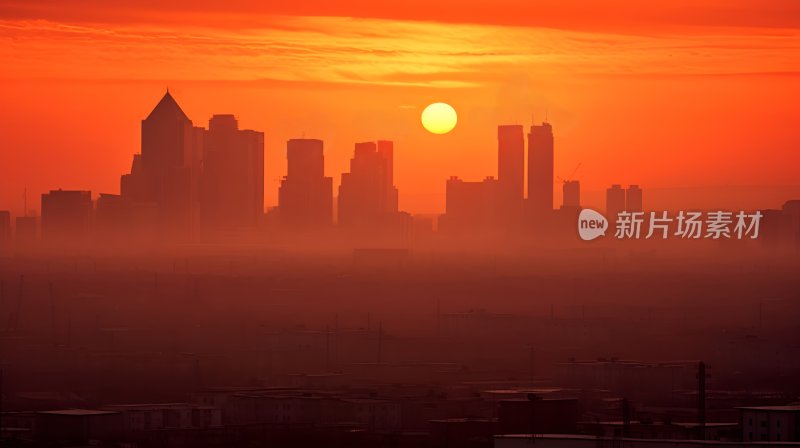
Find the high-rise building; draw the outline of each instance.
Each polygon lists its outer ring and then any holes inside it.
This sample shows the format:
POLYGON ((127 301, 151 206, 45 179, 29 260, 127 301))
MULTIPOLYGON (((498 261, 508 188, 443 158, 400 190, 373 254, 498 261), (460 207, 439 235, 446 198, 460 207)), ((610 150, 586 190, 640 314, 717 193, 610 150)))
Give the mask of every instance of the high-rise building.
POLYGON ((398 202, 398 191, 392 183, 393 155, 392 141, 379 141, 377 144, 373 142, 357 143, 355 147, 354 156, 350 162, 350 172, 343 173, 338 198, 338 221, 340 225, 347 227, 375 227, 388 224, 388 220, 396 217, 398 202))
POLYGON ((279 189, 279 219, 282 226, 291 229, 301 229, 316 228, 328 226, 332 223, 333 211, 333 198, 332 177, 324 177, 324 157, 322 140, 312 139, 292 139, 287 142, 287 155, 288 167, 287 174, 281 182, 279 189))
POLYGON ((625 196, 625 210, 629 212, 640 212, 643 210, 643 206, 642 189, 637 185, 630 185, 627 190, 625 196))
POLYGON ((562 204, 562 208, 580 208, 580 185, 579 181, 575 180, 571 180, 569 181, 565 181, 562 186, 562 191, 563 197, 562 204))
POLYGON ((500 186, 510 197, 522 200, 524 193, 524 150, 525 146, 523 125, 500 125, 497 132, 498 142, 498 179, 500 186))
POLYGON ((550 123, 544 122, 540 125, 532 125, 528 137, 528 197, 529 209, 536 215, 553 211, 554 153, 554 140, 552 127, 550 123))
POLYGON ((260 221, 263 214, 264 200, 264 133, 250 130, 239 130, 236 118, 232 115, 213 115, 203 139, 203 149, 200 197, 200 214, 202 227, 209 229, 231 229, 254 228, 260 221))
POLYGON ((447 232, 460 232, 466 230, 490 230, 495 229, 499 215, 498 210, 500 191, 500 185, 497 179, 490 176, 479 182, 466 182, 455 176, 448 179, 446 186, 446 214, 440 218, 439 224, 440 230, 447 232))
POLYGON ((12 233, 11 230, 11 215, 9 211, 4 210, 0 210, 0 253, 10 246, 12 233))
POLYGON ((90 191, 72 191, 59 189, 43 194, 41 200, 42 224, 42 239, 49 242, 79 243, 88 239, 93 205, 90 191))
POLYGON ((122 196, 128 203, 152 203, 156 207, 159 230, 172 236, 188 236, 194 230, 198 209, 197 201, 203 129, 194 126, 168 91, 147 117, 142 121, 141 134, 142 138, 141 155, 134 156, 133 166, 130 174, 123 176, 121 182, 122 196))
MULTIPOLYGON (((131 230, 130 210, 126 203, 120 195, 101 193, 96 201, 95 208, 94 229, 97 236, 101 239, 106 240, 123 237, 123 234, 131 230)), ((117 242, 125 241, 117 239, 117 242)))
POLYGON ((626 209, 626 199, 625 190, 618 184, 613 184, 606 192, 606 215, 609 220, 616 220, 618 213, 626 209))

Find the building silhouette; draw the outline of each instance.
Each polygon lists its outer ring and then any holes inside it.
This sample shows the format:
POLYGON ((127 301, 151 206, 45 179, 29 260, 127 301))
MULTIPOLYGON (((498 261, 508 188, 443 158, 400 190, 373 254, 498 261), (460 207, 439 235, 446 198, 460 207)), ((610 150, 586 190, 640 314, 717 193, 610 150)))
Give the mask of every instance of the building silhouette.
POLYGON ((466 182, 457 177, 453 176, 446 182, 446 208, 445 215, 440 218, 439 227, 441 231, 458 233, 469 231, 484 231, 496 229, 498 220, 500 203, 497 198, 501 195, 500 181, 491 176, 487 177, 481 182, 466 182))
POLYGON ((201 153, 204 130, 193 125, 191 120, 187 117, 170 93, 167 92, 147 117, 142 121, 141 132, 141 154, 134 156, 131 172, 121 178, 121 193, 126 202, 140 205, 132 208, 133 212, 143 211, 145 216, 133 217, 137 220, 148 219, 155 215, 155 225, 158 231, 172 236, 185 238, 190 237, 195 228, 198 212, 198 180, 201 167, 201 153))
POLYGON ((398 211, 398 190, 393 184, 393 144, 389 141, 355 143, 354 157, 350 160, 350 172, 343 173, 338 196, 338 223, 344 227, 367 228, 375 228, 382 225, 388 225, 391 219, 395 218, 398 211))
POLYGON ((575 180, 570 180, 563 182, 562 189, 563 200, 562 201, 562 208, 580 208, 580 185, 579 181, 575 180))
POLYGON ((255 228, 261 220, 263 214, 264 194, 264 133, 250 130, 239 130, 237 119, 232 115, 213 115, 203 139, 202 168, 200 183, 200 223, 206 229, 222 229, 229 230, 255 228))
POLYGON ((606 215, 609 220, 615 220, 619 212, 626 210, 626 191, 618 184, 614 184, 606 190, 606 215))
POLYGON ((532 125, 528 134, 528 202, 530 211, 535 215, 540 215, 553 211, 554 157, 554 140, 552 127, 550 123, 544 122, 540 125, 532 125))
POLYGON ((59 189, 43 194, 41 198, 42 239, 47 242, 68 243, 74 244, 85 242, 89 237, 90 226, 93 208, 90 191, 64 190, 59 189))
POLYGON ((525 146, 523 125, 500 125, 497 130, 498 146, 498 180, 504 193, 513 199, 523 200, 524 192, 524 154, 525 146))
POLYGON ((626 191, 625 198, 625 210, 629 212, 641 212, 643 209, 643 204, 642 197, 643 199, 642 189, 637 185, 630 185, 626 191))
POLYGON ((107 240, 124 236, 126 232, 131 231, 130 224, 130 210, 122 196, 114 194, 101 193, 95 203, 95 209, 94 228, 97 237, 102 240, 107 240))
POLYGON ((10 211, 4 210, 0 210, 0 254, 6 252, 8 248, 10 248, 12 239, 11 222, 11 216, 10 211))
POLYGON ((331 226, 333 214, 333 195, 332 178, 324 176, 324 157, 322 140, 314 139, 292 139, 287 142, 287 155, 288 167, 287 174, 281 182, 279 189, 279 219, 282 227, 290 229, 310 229, 331 226))
POLYGON ((524 203, 524 175, 525 171, 524 160, 525 143, 523 125, 500 125, 497 130, 498 146, 498 172, 499 192, 498 201, 499 225, 506 227, 513 226, 521 222, 524 203))

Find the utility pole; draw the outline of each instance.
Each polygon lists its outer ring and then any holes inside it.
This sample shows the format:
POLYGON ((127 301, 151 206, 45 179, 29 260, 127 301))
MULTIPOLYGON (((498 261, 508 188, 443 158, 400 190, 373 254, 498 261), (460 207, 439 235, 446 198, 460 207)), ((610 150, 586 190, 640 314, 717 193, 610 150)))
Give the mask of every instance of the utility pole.
POLYGON ((706 416, 706 368, 705 363, 701 361, 698 365, 698 410, 699 436, 700 440, 705 440, 706 416))

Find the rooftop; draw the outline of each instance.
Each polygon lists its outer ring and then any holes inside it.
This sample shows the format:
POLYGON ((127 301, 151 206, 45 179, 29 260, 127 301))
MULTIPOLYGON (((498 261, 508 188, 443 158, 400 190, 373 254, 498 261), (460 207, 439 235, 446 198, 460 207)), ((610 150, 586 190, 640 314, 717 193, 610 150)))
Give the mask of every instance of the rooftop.
POLYGON ((796 412, 800 411, 800 405, 786 405, 782 406, 758 406, 738 407, 737 409, 745 410, 764 411, 787 412, 796 412))
POLYGON ((84 416, 101 415, 118 414, 117 412, 111 411, 94 410, 86 409, 67 409, 63 410, 38 411, 39 414, 57 415, 74 416, 84 416))

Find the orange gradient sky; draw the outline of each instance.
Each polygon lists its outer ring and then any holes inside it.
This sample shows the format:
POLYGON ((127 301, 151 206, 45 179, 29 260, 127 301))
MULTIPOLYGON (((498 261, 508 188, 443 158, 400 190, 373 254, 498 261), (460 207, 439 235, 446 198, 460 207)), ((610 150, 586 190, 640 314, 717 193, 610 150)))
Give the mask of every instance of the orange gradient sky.
POLYGON ((0 99, 0 208, 21 213, 23 190, 27 186, 30 208, 38 208, 40 192, 58 187, 115 193, 140 143, 140 124, 168 87, 195 125, 205 126, 212 113, 235 113, 242 127, 266 132, 266 206, 276 205, 279 179, 286 173, 285 140, 302 136, 324 139, 327 171, 337 185, 357 141, 388 139, 395 141, 395 177, 402 209, 421 214, 443 211, 445 180, 453 174, 472 181, 496 174, 496 125, 540 121, 547 115, 556 135, 555 174, 566 178, 580 161, 576 178, 581 181, 587 204, 602 207, 602 190, 612 183, 641 183, 652 207, 732 206, 779 206, 788 194, 800 194, 797 178, 800 143, 800 1, 678 0, 664 8, 633 0, 540 2, 527 0, 404 2, 393 5, 359 0, 290 2, 198 1, 118 1, 113 8, 100 1, 0 1, 0 99), (448 135, 434 135, 423 130, 418 116, 427 104, 439 101, 451 103, 459 113, 458 127, 448 135))

